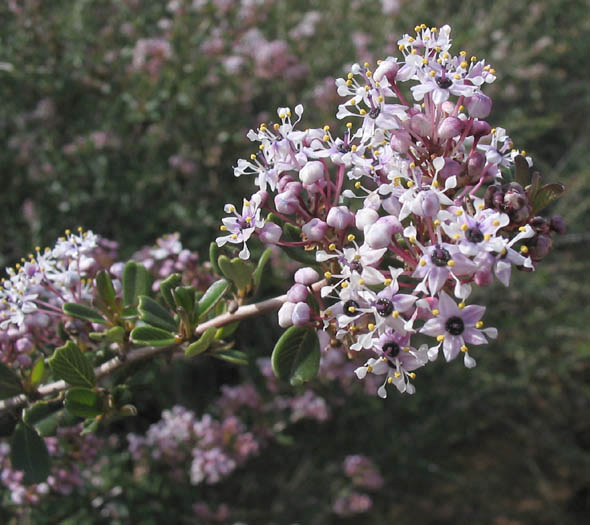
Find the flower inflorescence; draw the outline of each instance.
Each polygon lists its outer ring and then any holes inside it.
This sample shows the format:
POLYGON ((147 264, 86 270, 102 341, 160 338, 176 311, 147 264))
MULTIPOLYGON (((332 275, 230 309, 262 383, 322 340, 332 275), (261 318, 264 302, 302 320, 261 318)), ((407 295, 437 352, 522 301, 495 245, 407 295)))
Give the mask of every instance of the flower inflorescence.
POLYGON ((234 175, 253 175, 258 191, 244 202, 241 212, 231 203, 224 210, 232 216, 224 219, 217 245, 240 245, 239 257, 249 259, 248 241, 253 237, 289 249, 303 247, 316 260, 297 272, 287 300, 279 312, 279 325, 315 326, 323 349, 333 348, 369 352, 372 356, 354 372, 361 380, 369 373, 383 378, 377 395, 387 397, 386 385, 394 384, 400 392, 414 393, 414 372, 436 358, 441 350, 448 362, 463 354, 466 367, 476 366, 469 347, 484 344, 497 336, 497 329, 483 326, 484 306, 467 304, 473 285, 486 286, 496 278, 508 287, 512 268, 531 270, 550 250, 552 233, 564 231, 563 221, 558 215, 549 220, 535 216, 534 184, 521 184, 510 176, 516 164, 527 171, 533 160, 516 148, 503 128, 494 128, 485 120, 491 112, 492 101, 481 89, 496 80, 496 72, 488 63, 464 52, 451 54, 451 27, 432 28, 417 25, 414 36, 405 35, 398 43, 402 57, 388 57, 373 68, 368 64, 354 64, 346 78, 336 79, 337 92, 347 100, 339 106, 337 118, 347 120, 344 133, 339 136, 329 127, 301 130, 295 128, 302 118, 303 106, 278 108, 279 121, 248 132, 248 139, 259 144, 256 153, 238 161, 234 175), (328 283, 316 294, 309 286, 323 276, 328 283), (420 335, 430 338, 430 343, 417 344, 420 335))

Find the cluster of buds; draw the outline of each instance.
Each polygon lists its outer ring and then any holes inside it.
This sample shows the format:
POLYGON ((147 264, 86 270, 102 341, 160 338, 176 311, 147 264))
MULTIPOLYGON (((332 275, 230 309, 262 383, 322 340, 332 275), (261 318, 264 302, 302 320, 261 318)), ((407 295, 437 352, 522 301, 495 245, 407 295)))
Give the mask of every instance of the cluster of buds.
POLYGON ((486 121, 493 103, 481 89, 496 79, 495 70, 482 59, 451 53, 450 27, 432 28, 416 26, 416 36, 405 35, 398 43, 403 58, 389 57, 372 69, 369 63, 353 65, 347 77, 336 80, 337 92, 348 99, 339 106, 337 117, 346 121, 344 134, 336 136, 328 126, 316 129, 296 130, 304 109, 278 109, 279 122, 249 131, 248 138, 259 143, 257 152, 238 162, 233 174, 254 176, 258 191, 243 203, 242 211, 228 203, 217 245, 240 245, 239 257, 249 258, 248 240, 253 237, 278 246, 308 264, 297 272, 287 301, 278 313, 281 326, 311 326, 316 329, 323 349, 338 348, 348 353, 369 352, 372 356, 354 372, 362 380, 368 373, 382 377, 378 395, 386 398, 389 383, 401 392, 414 393, 415 371, 436 358, 441 350, 448 362, 463 354, 466 367, 476 366, 469 347, 486 343, 497 336, 497 329, 483 326, 484 306, 467 304, 473 285, 485 286, 496 278, 508 287, 512 268, 531 270, 551 247, 551 233, 565 231, 560 216, 547 220, 536 216, 538 209, 558 196, 562 188, 539 187, 537 174, 525 183, 532 160, 516 148, 503 128, 494 128, 486 121), (310 285, 323 277, 327 282, 318 292, 310 285))

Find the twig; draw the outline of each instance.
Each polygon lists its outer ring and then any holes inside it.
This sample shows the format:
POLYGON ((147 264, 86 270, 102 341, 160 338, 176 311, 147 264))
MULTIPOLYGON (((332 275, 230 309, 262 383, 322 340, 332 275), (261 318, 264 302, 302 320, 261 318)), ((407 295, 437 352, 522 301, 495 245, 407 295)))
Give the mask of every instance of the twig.
MULTIPOLYGON (((196 335, 201 334, 210 327, 219 327, 280 308, 283 303, 287 301, 287 295, 283 295, 257 303, 241 306, 233 313, 225 313, 199 325, 195 331, 196 335)), ((151 358, 161 353, 172 351, 180 347, 180 343, 163 347, 144 347, 133 350, 127 354, 123 360, 118 357, 114 357, 95 369, 95 377, 99 379, 108 375, 125 365, 142 360, 151 358)), ((56 394, 67 389, 68 385, 62 380, 40 386, 37 390, 38 394, 43 397, 56 394)), ((28 404, 28 400, 24 393, 16 396, 0 401, 0 412, 8 409, 22 407, 28 404)), ((311 286, 314 292, 325 285, 326 281, 320 281, 311 286)))

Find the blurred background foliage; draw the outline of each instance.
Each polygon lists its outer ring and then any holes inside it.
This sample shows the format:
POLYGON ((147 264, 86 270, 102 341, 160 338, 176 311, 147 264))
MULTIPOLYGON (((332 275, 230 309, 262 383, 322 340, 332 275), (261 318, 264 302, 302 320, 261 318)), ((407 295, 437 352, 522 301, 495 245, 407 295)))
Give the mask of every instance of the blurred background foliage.
MULTIPOLYGON (((288 442, 274 444, 225 482, 203 489, 186 485, 163 491, 160 478, 138 481, 124 452, 112 454, 103 485, 124 487, 121 524, 132 514, 137 523, 155 523, 163 516, 176 523, 190 522, 191 505, 197 498, 232 504, 245 522, 343 523, 329 511, 334 465, 347 454, 361 452, 373 458, 385 479, 385 486, 374 496, 371 512, 351 519, 375 523, 492 523, 496 525, 586 523, 590 513, 590 445, 589 356, 590 281, 587 248, 590 238, 590 22, 587 0, 410 1, 398 0, 174 0, 167 2, 140 0, 9 0, 0 6, 0 141, 0 221, 0 264, 11 264, 35 246, 49 244, 67 227, 81 225, 119 242, 124 256, 168 231, 179 231, 186 246, 204 252, 216 231, 224 202, 239 201, 251 188, 250 180, 233 178, 232 164, 252 150, 244 134, 260 122, 274 120, 276 106, 305 104, 304 122, 311 127, 333 122, 338 100, 333 83, 353 61, 373 61, 395 53, 397 39, 417 24, 452 25, 455 48, 487 59, 498 71, 498 80, 486 91, 494 100, 491 124, 506 127, 518 148, 525 148, 546 181, 562 180, 569 191, 551 211, 564 215, 570 230, 556 242, 554 252, 534 274, 514 274, 510 289, 497 285, 480 292, 490 323, 500 329, 499 340, 478 352, 478 367, 472 371, 436 363, 418 377, 416 397, 391 396, 386 402, 364 395, 348 396, 326 424, 296 424, 288 442)), ((144 392, 138 398, 139 419, 112 428, 113 432, 141 431, 158 418, 161 410, 179 402, 201 413, 221 382, 236 382, 249 374, 224 367, 179 367, 160 362, 162 372, 149 377, 162 395, 144 392)), ((75 502, 49 498, 30 515, 36 524, 71 517, 71 523, 99 523, 88 496, 75 502)), ((241 346, 258 355, 269 355, 277 330, 264 318, 240 331, 241 346)), ((285 276, 275 271, 276 285, 268 285, 267 293, 279 292, 285 276)))

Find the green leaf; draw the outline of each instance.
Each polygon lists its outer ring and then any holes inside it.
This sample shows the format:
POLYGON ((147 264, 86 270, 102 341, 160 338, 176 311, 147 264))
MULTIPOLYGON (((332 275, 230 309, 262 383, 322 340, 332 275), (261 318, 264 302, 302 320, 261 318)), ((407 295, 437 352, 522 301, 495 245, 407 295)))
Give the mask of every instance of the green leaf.
POLYGON ((11 464, 14 469, 24 471, 23 483, 27 485, 29 484, 40 483, 46 480, 50 472, 50 458, 48 450, 44 440, 33 428, 25 423, 19 423, 16 427, 11 440, 11 464))
POLYGON ((101 341, 120 342, 124 341, 125 335, 125 329, 120 326, 115 326, 103 332, 90 332, 89 335, 90 339, 97 341, 101 341))
POLYGON ((246 353, 236 350, 228 350, 223 352, 212 354, 212 357, 229 362, 233 364, 240 365, 248 365, 248 357, 246 353))
POLYGON ((141 296, 139 299, 139 304, 138 308, 140 319, 148 324, 171 332, 175 332, 178 326, 176 322, 169 312, 160 304, 156 301, 147 296, 141 296))
POLYGON ((230 287, 230 283, 226 279, 221 279, 211 284, 199 301, 199 318, 200 320, 204 319, 207 314, 221 299, 230 287))
POLYGON ((560 183, 552 183, 544 186, 538 191, 532 203, 533 209, 533 213, 536 214, 556 199, 560 197, 565 191, 565 186, 560 183))
POLYGON ((134 343, 158 347, 171 345, 177 343, 175 334, 165 330, 151 326, 140 326, 135 328, 134 328, 130 335, 131 338, 134 343))
POLYGON ((198 340, 187 347, 185 351, 185 356, 190 357, 198 355, 206 351, 210 347, 211 343, 215 340, 215 336, 217 331, 217 327, 210 327, 204 332, 198 340))
POLYGON ((9 398, 17 395, 23 393, 23 386, 21 380, 14 370, 4 363, 0 361, 0 400, 9 398))
POLYGON ((148 272, 144 266, 134 261, 128 261, 124 268, 122 278, 123 295, 124 305, 127 306, 133 306, 137 304, 138 296, 143 295, 149 295, 151 279, 148 272))
POLYGON ((12 434, 19 420, 14 414, 8 411, 0 412, 0 438, 10 437, 12 434))
POLYGON ((96 286, 99 297, 103 300, 105 304, 111 307, 114 305, 116 296, 114 288, 112 281, 108 272, 104 270, 100 270, 96 276, 96 286))
POLYGON ((45 363, 43 358, 39 358, 32 368, 31 374, 29 378, 28 383, 29 388, 34 389, 40 384, 43 379, 45 372, 45 363))
POLYGON ((320 360, 320 347, 318 337, 315 329, 309 326, 299 327, 293 326, 286 330, 277 342, 273 350, 271 358, 271 363, 273 371, 278 378, 282 380, 289 381, 293 385, 298 385, 315 377, 318 372, 320 360))
POLYGON ((83 424, 83 428, 80 434, 82 436, 94 433, 98 430, 99 426, 99 420, 97 419, 87 419, 83 424))
POLYGON ((216 335, 216 339, 226 339, 232 335, 236 330, 239 326, 240 322, 236 321, 232 323, 230 323, 219 328, 218 329, 216 335))
POLYGON ((257 265, 253 275, 253 284, 254 292, 256 293, 260 287, 260 286, 266 265, 272 253, 272 248, 267 248, 260 257, 257 265))
POLYGON ((30 426, 34 426, 53 416, 57 411, 61 409, 62 405, 62 401, 38 401, 29 408, 23 411, 23 421, 30 426))
POLYGON ((63 311, 68 315, 76 318, 94 323, 106 325, 107 322, 98 311, 94 309, 84 305, 76 303, 65 303, 62 307, 63 311))
POLYGON ((94 387, 96 382, 94 371, 91 363, 78 347, 78 346, 69 340, 64 346, 57 348, 53 355, 48 361, 53 372, 58 378, 62 379, 72 386, 94 387))
POLYGON ((518 183, 524 188, 530 183, 531 179, 530 168, 524 156, 520 155, 516 155, 514 159, 515 169, 515 175, 514 180, 518 183))
POLYGON ((182 308, 191 318, 195 307, 195 291, 194 287, 190 286, 181 286, 175 288, 172 292, 176 306, 182 308))
POLYGON ((164 300, 170 308, 174 310, 176 306, 172 293, 172 290, 181 285, 182 281, 182 276, 178 273, 174 273, 169 276, 164 280, 160 284, 160 291, 164 300))
POLYGON ((98 393, 90 389, 84 388, 73 388, 67 391, 64 404, 66 409, 72 414, 78 417, 87 418, 93 418, 103 413, 104 411, 104 404, 103 397, 98 393))
POLYGON ((234 283, 238 290, 243 291, 250 285, 254 268, 250 262, 241 259, 237 257, 230 260, 227 256, 221 255, 218 259, 218 264, 223 274, 226 278, 234 283))
POLYGON ((214 240, 210 245, 209 250, 209 259, 212 267, 215 273, 222 276, 222 272, 217 262, 219 255, 220 251, 217 244, 214 240))

